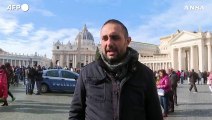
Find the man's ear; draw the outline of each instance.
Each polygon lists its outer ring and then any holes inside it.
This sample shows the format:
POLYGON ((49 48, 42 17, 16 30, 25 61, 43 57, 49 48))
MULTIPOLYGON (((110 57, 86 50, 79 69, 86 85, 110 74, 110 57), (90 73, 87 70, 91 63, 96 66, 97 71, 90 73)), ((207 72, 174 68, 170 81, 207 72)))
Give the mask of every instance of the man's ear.
POLYGON ((129 45, 131 41, 131 37, 128 37, 127 40, 127 44, 129 45))

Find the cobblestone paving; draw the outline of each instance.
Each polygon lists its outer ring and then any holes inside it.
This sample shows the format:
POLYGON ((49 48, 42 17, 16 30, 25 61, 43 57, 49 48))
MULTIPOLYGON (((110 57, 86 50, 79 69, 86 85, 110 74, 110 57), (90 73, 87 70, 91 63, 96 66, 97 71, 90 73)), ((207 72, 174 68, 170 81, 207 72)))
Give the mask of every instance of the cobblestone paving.
POLYGON ((178 104, 180 105, 175 107, 175 112, 170 114, 168 118, 165 119, 168 120, 212 120, 212 95, 209 90, 208 85, 197 85, 198 93, 193 93, 194 89, 192 92, 189 92, 188 87, 189 89, 189 85, 179 85, 178 90, 178 104))
POLYGON ((66 93, 49 93, 41 95, 34 95, 36 94, 30 95, 26 95, 24 89, 23 85, 22 87, 15 87, 11 88, 12 93, 13 93, 16 98, 15 102, 11 102, 11 98, 9 97, 8 96, 8 101, 10 102, 9 106, 5 107, 0 106, 0 120, 67 120, 68 116, 68 111, 70 106, 71 98, 72 94, 66 93))
MULTIPOLYGON (((9 96, 8 99, 10 103, 11 104, 7 107, 1 107, 0 105, 0 120, 67 120, 68 116, 68 112, 70 105, 72 94, 66 93, 49 93, 41 95, 25 95, 24 89, 23 85, 18 87, 12 87, 11 89, 13 94, 15 95, 16 99, 14 102, 11 102, 11 98, 9 96)), ((180 105, 175 107, 175 111, 174 113, 170 113, 169 116, 164 120, 212 120, 212 94, 210 93, 207 85, 197 85, 198 91, 198 93, 188 92, 189 85, 179 85, 178 90, 178 104, 180 105)))

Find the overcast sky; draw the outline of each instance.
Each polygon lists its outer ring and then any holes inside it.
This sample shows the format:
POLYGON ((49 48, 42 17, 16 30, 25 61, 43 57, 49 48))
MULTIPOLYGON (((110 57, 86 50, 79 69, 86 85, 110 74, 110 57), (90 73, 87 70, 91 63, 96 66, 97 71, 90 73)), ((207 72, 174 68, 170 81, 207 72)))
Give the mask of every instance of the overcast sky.
POLYGON ((10 53, 25 54, 33 54, 36 52, 40 55, 46 54, 48 58, 52 58, 52 51, 53 42, 59 40, 65 44, 69 41, 73 43, 78 32, 82 30, 85 23, 89 30, 93 35, 96 43, 99 43, 99 31, 102 24, 107 20, 113 18, 120 20, 126 25, 133 40, 134 41, 156 44, 160 44, 159 38, 176 32, 177 30, 198 31, 200 27, 202 31, 212 31, 212 0, 0 0, 0 48, 10 53), (30 9, 26 12, 20 10, 10 10, 11 5, 21 5, 23 4, 28 4, 30 9), (200 9, 192 10, 192 6, 200 7, 200 9))

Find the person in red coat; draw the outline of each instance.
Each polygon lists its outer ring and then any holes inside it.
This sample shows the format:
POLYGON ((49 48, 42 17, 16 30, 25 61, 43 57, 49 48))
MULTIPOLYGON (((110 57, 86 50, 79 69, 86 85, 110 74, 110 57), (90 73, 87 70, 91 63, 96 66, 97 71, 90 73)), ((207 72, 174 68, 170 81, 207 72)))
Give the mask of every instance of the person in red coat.
POLYGON ((8 91, 7 78, 5 67, 3 64, 0 68, 0 97, 4 102, 5 103, 1 106, 8 106, 7 99, 8 95, 8 91))

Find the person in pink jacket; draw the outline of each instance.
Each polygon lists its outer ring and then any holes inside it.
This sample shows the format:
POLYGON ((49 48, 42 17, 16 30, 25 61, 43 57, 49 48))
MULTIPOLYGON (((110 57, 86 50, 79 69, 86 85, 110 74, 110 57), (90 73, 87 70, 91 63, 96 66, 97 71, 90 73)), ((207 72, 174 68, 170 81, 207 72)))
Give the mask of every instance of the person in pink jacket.
POLYGON ((7 79, 5 67, 3 64, 0 68, 0 97, 4 102, 5 103, 1 106, 8 106, 7 100, 8 94, 8 92, 7 79))
POLYGON ((164 96, 160 96, 160 103, 164 110, 163 117, 167 117, 169 106, 169 94, 171 91, 171 85, 168 75, 164 69, 160 70, 159 71, 160 80, 159 83, 157 85, 158 90, 159 89, 163 89, 164 91, 164 96))
POLYGON ((212 92, 212 71, 211 71, 208 77, 208 82, 210 91, 212 92))

